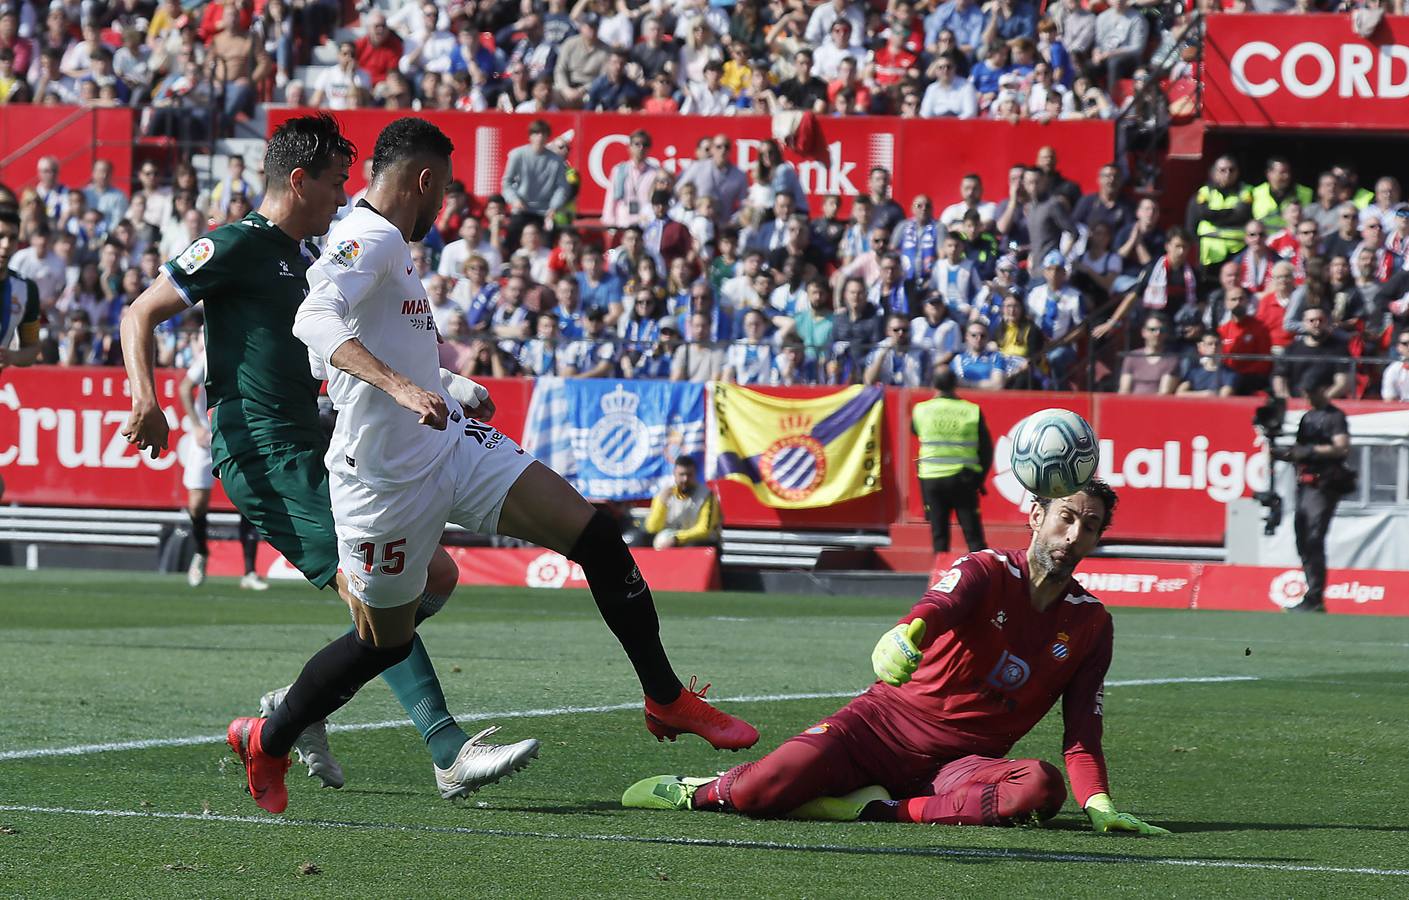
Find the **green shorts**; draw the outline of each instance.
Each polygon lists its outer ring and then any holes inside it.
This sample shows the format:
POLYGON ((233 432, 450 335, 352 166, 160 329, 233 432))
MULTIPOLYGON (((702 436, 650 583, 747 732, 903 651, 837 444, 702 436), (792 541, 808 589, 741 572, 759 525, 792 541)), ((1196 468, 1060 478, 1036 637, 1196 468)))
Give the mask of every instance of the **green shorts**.
POLYGON ((225 492, 239 512, 254 525, 264 539, 277 550, 313 584, 321 589, 333 583, 338 569, 337 541, 329 496, 328 478, 322 457, 325 448, 284 444, 268 448, 261 455, 249 454, 220 460, 215 467, 225 492))

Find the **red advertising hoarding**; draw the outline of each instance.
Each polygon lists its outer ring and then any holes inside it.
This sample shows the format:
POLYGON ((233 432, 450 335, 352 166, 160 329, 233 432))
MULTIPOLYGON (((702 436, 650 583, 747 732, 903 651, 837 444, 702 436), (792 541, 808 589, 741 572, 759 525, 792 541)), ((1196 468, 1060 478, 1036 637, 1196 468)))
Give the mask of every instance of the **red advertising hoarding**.
POLYGON ((1405 106, 1409 93, 1409 16, 1386 16, 1368 40, 1353 32, 1350 15, 1314 14, 1310 15, 1213 15, 1208 18, 1204 52, 1203 117, 1213 125, 1267 128, 1344 128, 1404 130, 1405 106))
MULTIPOLYGON (((484 548, 446 547, 459 569, 459 583, 552 589, 565 588, 586 589, 588 585, 581 567, 557 553, 537 548, 484 548)), ((719 589, 720 579, 717 552, 711 548, 673 548, 661 550, 636 548, 633 554, 645 579, 655 591, 699 592, 719 589)), ((213 576, 239 576, 244 574, 242 550, 238 542, 230 540, 212 540, 207 572, 213 576)), ((303 576, 269 545, 261 543, 256 558, 256 570, 262 577, 278 580, 302 580, 303 576)))
MULTIPOLYGON (((868 171, 877 165, 893 172, 897 199, 908 208, 910 198, 922 191, 957 200, 960 179, 971 171, 982 175, 991 201, 1006 196, 1007 169, 1017 163, 1033 164, 1038 148, 1049 144, 1057 151, 1060 171, 1087 190, 1095 190, 1098 169, 1113 156, 1113 132, 1110 122, 1006 123, 982 120, 903 120, 891 117, 821 118, 822 151, 815 159, 789 154, 810 197, 836 194, 845 199, 867 190, 868 171)), ((617 114, 552 113, 540 116, 549 122, 555 137, 570 129, 574 133, 568 159, 581 175, 579 211, 592 215, 601 211, 612 167, 627 158, 629 133, 641 127, 653 135, 652 157, 668 171, 677 172, 694 160, 698 140, 721 132, 734 139, 734 162, 747 172, 757 156, 760 143, 771 136, 771 117, 706 117, 617 114)), ((500 193, 505 160, 512 149, 527 143, 527 127, 537 116, 502 113, 432 112, 417 114, 441 127, 456 145, 455 172, 474 196, 500 193)), ((398 114, 379 110, 355 110, 336 113, 349 137, 365 158, 370 154, 377 135, 398 114)), ((268 123, 270 131, 305 109, 270 109, 268 123)), ((362 187, 360 166, 355 166, 349 190, 362 187)))
MULTIPOLYGON (((1198 609, 1253 611, 1280 611, 1298 605, 1306 591, 1306 578, 1301 568, 1205 565, 1199 578, 1194 605, 1198 609)), ((1409 572, 1344 569, 1333 569, 1329 572, 1324 599, 1327 610, 1330 614, 1409 615, 1409 572)))
MULTIPOLYGON (((131 408, 126 372, 121 368, 36 366, 31 368, 7 368, 0 375, 0 472, 5 477, 5 500, 26 504, 103 508, 174 509, 187 504, 176 448, 184 434, 178 388, 184 372, 172 369, 156 370, 156 393, 171 428, 168 450, 155 458, 137 453, 120 434, 131 408)), ((516 438, 521 434, 533 383, 520 379, 485 379, 497 403, 495 425, 516 438)), ((211 506, 223 510, 232 509, 216 480, 211 506)))
MULTIPOLYGON (((1101 438, 1100 474, 1119 490, 1121 503, 1108 539, 1208 545, 1222 544, 1227 502, 1262 489, 1267 483, 1265 456, 1255 445, 1251 419, 1256 400, 1014 392, 963 394, 981 404, 995 447, 995 464, 981 508, 987 524, 1020 526, 1026 521, 1025 496, 1008 470, 1011 431, 1024 416, 1051 405, 1072 409, 1091 420, 1101 438)), ((180 465, 171 451, 154 460, 132 452, 119 433, 130 407, 124 371, 113 368, 7 368, 0 378, 0 469, 7 483, 6 500, 25 504, 85 506, 97 508, 176 508, 185 504, 180 465)), ((716 482, 726 523, 733 527, 884 530, 894 523, 924 523, 914 469, 916 445, 909 423, 914 404, 933 395, 929 390, 888 389, 885 407, 882 490, 864 497, 822 509, 784 510, 763 506, 746 486, 730 481, 716 482)), ((487 379, 498 410, 493 424, 515 439, 521 438, 534 383, 529 379, 487 379)), ((181 438, 177 371, 165 370, 158 375, 158 395, 173 425, 172 446, 181 438)), ((1343 400, 1337 404, 1349 415, 1409 409, 1409 405, 1343 400)), ((764 392, 784 396, 812 396, 835 388, 766 388, 764 392)), ((230 508, 216 486, 216 508, 230 508)))

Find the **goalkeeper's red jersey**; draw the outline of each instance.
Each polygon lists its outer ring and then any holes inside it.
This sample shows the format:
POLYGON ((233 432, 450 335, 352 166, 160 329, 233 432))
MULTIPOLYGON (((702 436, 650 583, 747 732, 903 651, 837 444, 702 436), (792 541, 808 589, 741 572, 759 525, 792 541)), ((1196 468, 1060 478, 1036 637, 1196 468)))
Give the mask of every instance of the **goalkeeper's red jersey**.
POLYGON ((1109 790, 1101 746, 1103 681, 1112 657, 1112 618, 1100 602, 1072 580, 1062 598, 1041 613, 1034 609, 1030 599, 1026 550, 985 550, 960 558, 926 593, 902 622, 921 616, 926 624, 922 661, 910 682, 897 688, 878 682, 868 694, 916 725, 906 742, 926 741, 941 755, 960 745, 981 756, 1003 757, 1062 698, 1065 761, 1075 796, 1082 805, 1090 795, 1109 790))

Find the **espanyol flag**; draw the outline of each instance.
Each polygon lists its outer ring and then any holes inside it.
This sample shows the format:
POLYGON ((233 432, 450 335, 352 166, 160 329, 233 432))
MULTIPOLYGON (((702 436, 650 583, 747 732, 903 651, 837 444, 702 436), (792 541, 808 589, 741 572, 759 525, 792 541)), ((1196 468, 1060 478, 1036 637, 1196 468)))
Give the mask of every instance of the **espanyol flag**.
POLYGON ((671 481, 674 461, 683 455, 702 457, 704 446, 704 387, 698 384, 669 382, 541 377, 536 380, 524 430, 523 448, 568 480, 585 497, 596 500, 646 500, 671 481))

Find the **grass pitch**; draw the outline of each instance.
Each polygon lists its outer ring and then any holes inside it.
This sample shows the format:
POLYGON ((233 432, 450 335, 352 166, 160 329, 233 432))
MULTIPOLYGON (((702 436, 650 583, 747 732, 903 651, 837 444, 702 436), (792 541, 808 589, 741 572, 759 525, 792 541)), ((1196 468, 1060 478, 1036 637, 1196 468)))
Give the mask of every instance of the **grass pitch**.
MULTIPOLYGON (((499 723, 501 739, 540 738, 543 755, 523 773, 456 806, 438 798, 427 753, 382 682, 374 682, 334 719, 350 728, 331 737, 349 779, 343 791, 318 789, 294 764, 289 812, 278 818, 260 812, 244 791, 242 768, 222 743, 228 719, 255 711, 260 694, 288 682, 311 652, 342 631, 347 618, 335 599, 298 582, 253 595, 220 578, 193 592, 176 579, 100 573, 27 573, 5 568, 0 585, 0 897, 480 897, 590 896, 821 897, 1404 896, 1408 893, 1409 620, 1115 609, 1116 649, 1105 705, 1107 751, 1117 805, 1176 832, 1162 839, 1094 835, 1071 802, 1049 828, 1006 829, 752 821, 739 817, 620 810, 621 790, 645 774, 708 774, 755 757, 838 707, 869 684, 869 650, 907 603, 838 597, 719 594, 657 596, 666 641, 679 672, 709 678, 722 705, 754 721, 764 736, 754 752, 717 754, 697 737, 660 745, 643 728, 635 677, 586 593, 464 588, 422 629, 452 705, 469 731, 499 723)), ((1013 751, 1059 762, 1060 716, 1055 712, 1013 751)))

